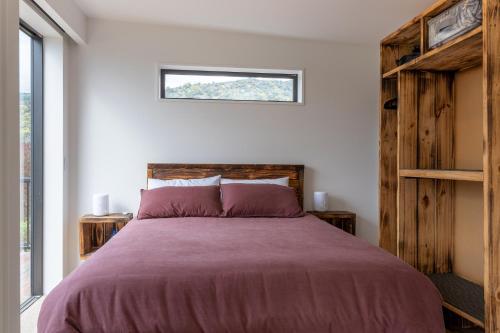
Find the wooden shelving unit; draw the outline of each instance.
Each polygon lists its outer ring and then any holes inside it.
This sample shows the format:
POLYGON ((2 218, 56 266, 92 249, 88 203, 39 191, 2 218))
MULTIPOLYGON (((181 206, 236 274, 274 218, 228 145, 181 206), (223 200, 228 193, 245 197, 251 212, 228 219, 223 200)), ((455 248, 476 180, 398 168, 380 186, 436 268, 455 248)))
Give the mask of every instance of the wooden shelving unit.
POLYGON ((466 34, 455 39, 441 46, 426 53, 415 59, 393 69, 383 74, 383 78, 396 78, 399 72, 405 70, 427 70, 450 71, 462 70, 482 64, 482 25, 466 34))
POLYGON ((500 232, 500 2, 496 0, 483 0, 483 20, 482 25, 434 49, 427 48, 427 21, 459 1, 455 0, 440 0, 381 41, 380 154, 379 195, 380 205, 380 246, 429 276, 444 296, 444 307, 475 325, 458 331, 484 331, 491 333, 500 331, 500 245, 498 239, 500 232), (473 133, 482 137, 473 156, 482 158, 475 170, 461 170, 456 163, 457 142, 466 142, 470 133, 456 132, 456 111, 467 107, 456 104, 457 100, 456 81, 459 73, 482 65, 482 96, 477 96, 482 106, 477 114, 482 133, 473 133), (462 205, 466 199, 483 206, 477 216, 477 228, 484 231, 484 243, 466 244, 484 250, 484 282, 476 284, 462 278, 453 265, 455 241, 454 236, 455 224, 459 217, 455 216, 458 188, 462 205), (396 61, 416 48, 420 47, 421 55, 410 61, 398 66, 396 61), (397 97, 397 110, 385 109, 384 102, 397 97), (483 191, 481 196, 474 184, 482 185, 483 191))

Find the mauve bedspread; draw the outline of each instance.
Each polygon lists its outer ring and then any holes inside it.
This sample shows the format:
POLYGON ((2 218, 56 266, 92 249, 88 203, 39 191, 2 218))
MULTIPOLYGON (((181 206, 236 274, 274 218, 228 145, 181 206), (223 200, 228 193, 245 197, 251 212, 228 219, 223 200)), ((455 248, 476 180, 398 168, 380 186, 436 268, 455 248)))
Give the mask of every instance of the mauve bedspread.
POLYGON ((440 295, 431 282, 423 275, 393 256, 308 214, 302 218, 179 218, 132 221, 102 248, 60 283, 46 298, 42 307, 38 323, 39 332, 243 332, 382 332, 407 333, 444 332, 440 295))

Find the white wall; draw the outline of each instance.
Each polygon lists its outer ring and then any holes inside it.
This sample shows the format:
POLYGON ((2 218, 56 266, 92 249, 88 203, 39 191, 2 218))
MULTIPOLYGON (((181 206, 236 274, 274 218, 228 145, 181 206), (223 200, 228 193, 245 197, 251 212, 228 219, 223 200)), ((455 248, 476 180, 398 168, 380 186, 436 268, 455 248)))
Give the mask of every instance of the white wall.
POLYGON ((91 211, 91 195, 96 192, 109 192, 111 197, 111 211, 137 211, 139 190, 146 182, 146 163, 151 162, 244 163, 302 163, 306 165, 305 206, 310 209, 313 190, 326 190, 331 195, 330 208, 354 210, 358 215, 358 234, 376 245, 378 238, 377 188, 378 128, 378 47, 331 43, 226 32, 94 20, 90 20, 88 27, 88 44, 75 46, 71 51, 70 122, 69 126, 70 222, 68 252, 73 266, 78 262, 78 217, 91 211), (159 63, 266 68, 305 69, 305 106, 232 103, 172 102, 157 101, 155 93, 156 67, 159 63))
POLYGON ((0 7, 0 332, 10 332, 14 333, 19 331, 19 196, 20 192, 19 175, 19 76, 18 54, 19 44, 18 39, 19 9, 18 0, 0 0, 0 7))
POLYGON ((64 29, 64 30, 72 39, 78 43, 85 43, 87 39, 87 17, 75 3, 73 0, 34 0, 55 22, 64 29))

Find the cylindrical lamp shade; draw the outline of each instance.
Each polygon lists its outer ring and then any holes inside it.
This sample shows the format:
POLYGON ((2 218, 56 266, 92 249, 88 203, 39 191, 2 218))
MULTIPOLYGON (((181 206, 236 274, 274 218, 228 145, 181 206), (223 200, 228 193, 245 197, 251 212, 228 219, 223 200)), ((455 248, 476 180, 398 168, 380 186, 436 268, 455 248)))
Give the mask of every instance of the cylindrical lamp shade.
POLYGON ((104 216, 109 214, 109 195, 107 194, 94 194, 93 197, 93 215, 98 216, 104 216))
POLYGON ((314 210, 319 211, 323 211, 321 212, 327 211, 328 207, 328 196, 326 192, 314 192, 314 210))

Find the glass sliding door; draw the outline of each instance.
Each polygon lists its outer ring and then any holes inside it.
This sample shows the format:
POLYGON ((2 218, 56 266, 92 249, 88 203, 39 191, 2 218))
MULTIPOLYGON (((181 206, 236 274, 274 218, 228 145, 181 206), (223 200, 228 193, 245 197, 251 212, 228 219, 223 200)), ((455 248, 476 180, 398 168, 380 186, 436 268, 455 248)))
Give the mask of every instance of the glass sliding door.
POLYGON ((42 168, 43 144, 42 140, 43 118, 43 45, 41 37, 24 25, 21 25, 19 33, 19 64, 20 84, 19 89, 20 147, 20 292, 21 310, 26 308, 43 292, 42 277, 42 234, 43 226, 42 213, 43 177, 42 168))

